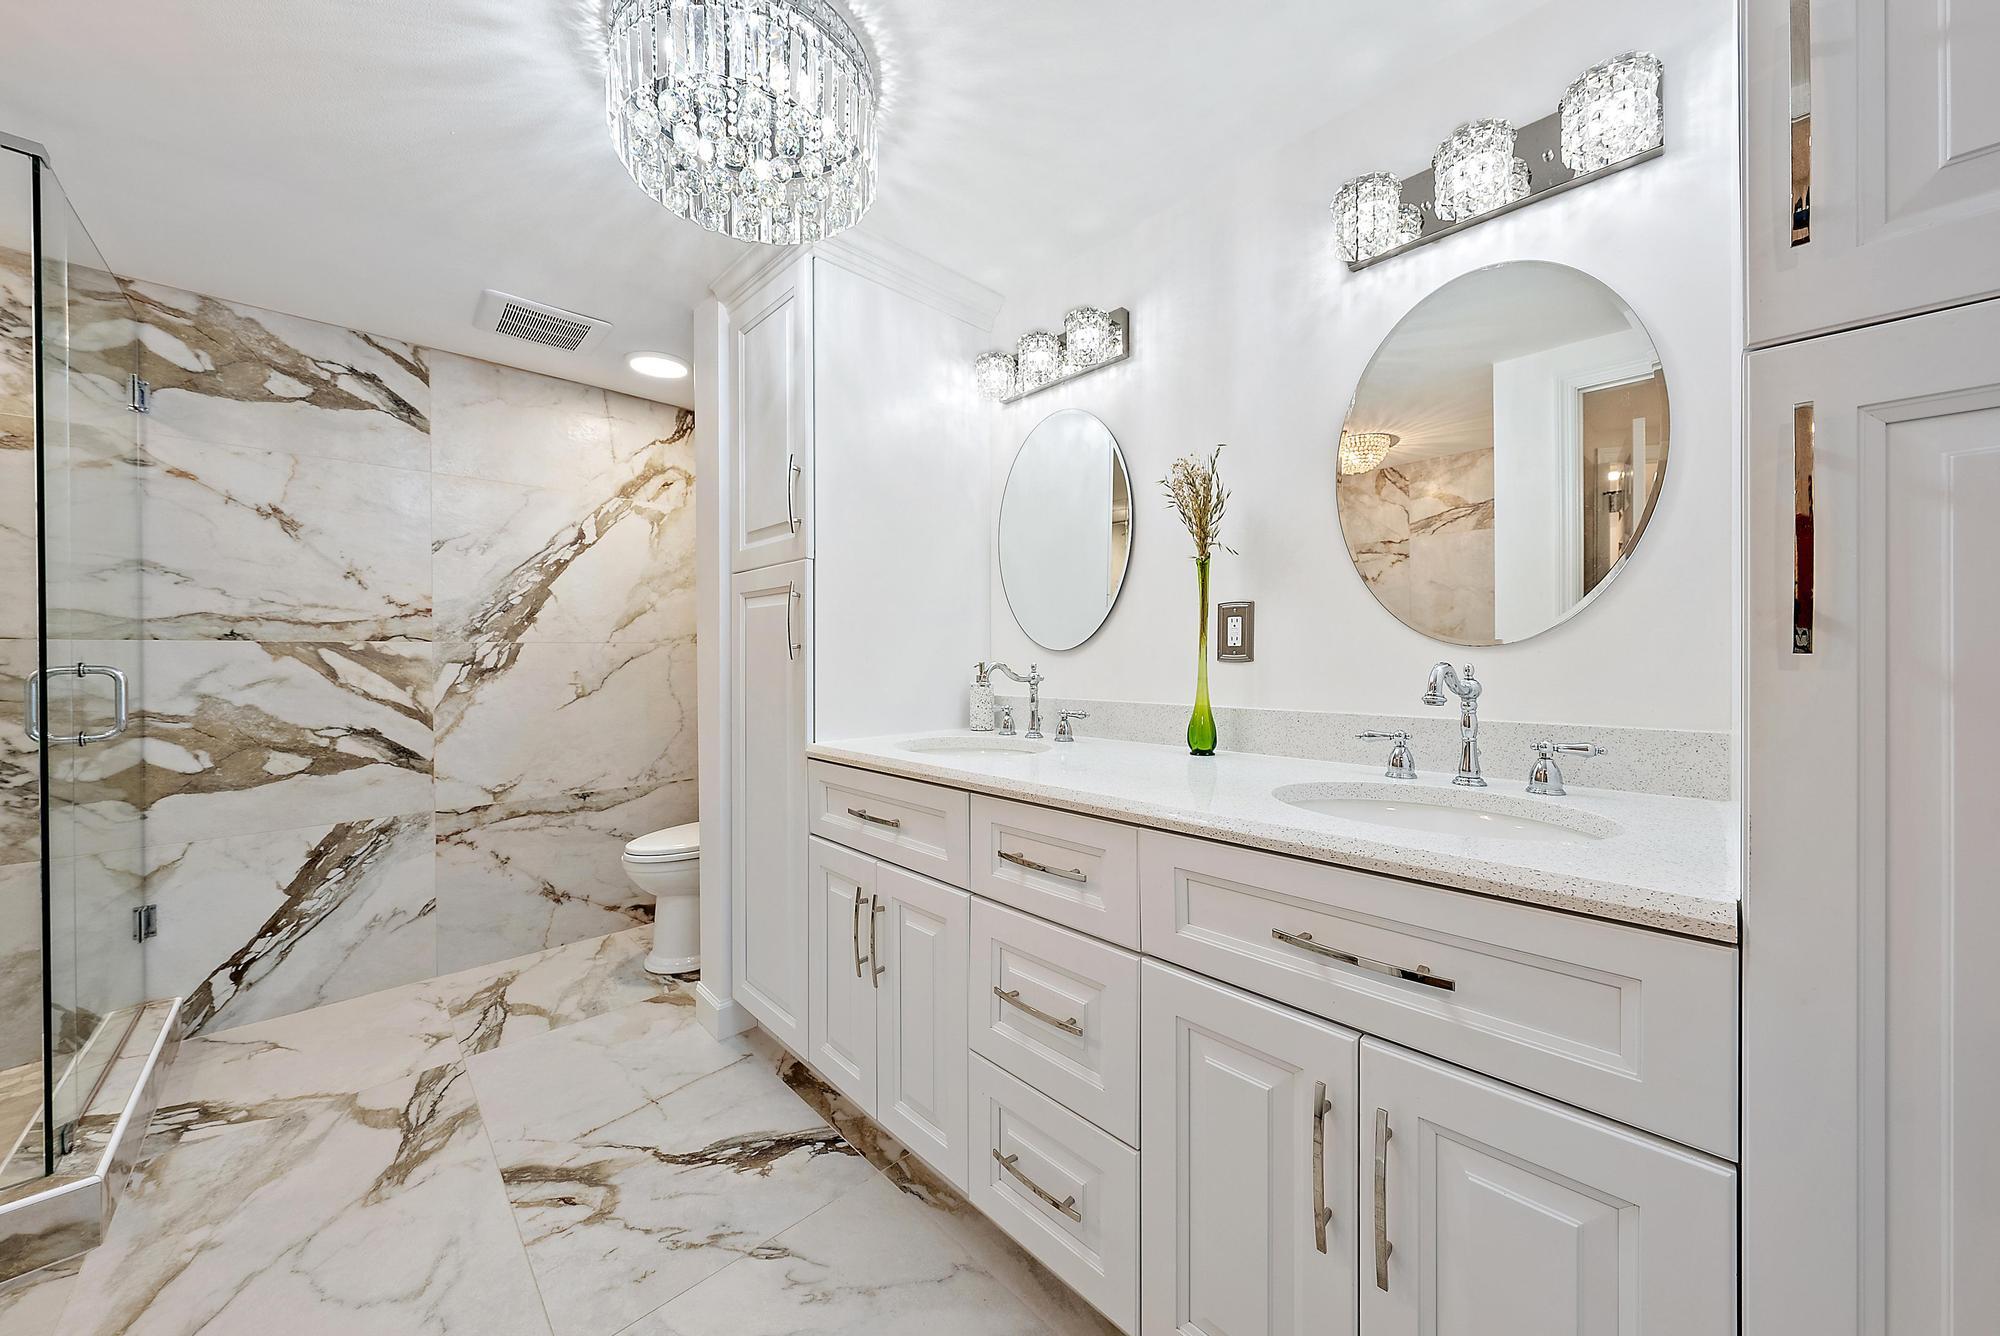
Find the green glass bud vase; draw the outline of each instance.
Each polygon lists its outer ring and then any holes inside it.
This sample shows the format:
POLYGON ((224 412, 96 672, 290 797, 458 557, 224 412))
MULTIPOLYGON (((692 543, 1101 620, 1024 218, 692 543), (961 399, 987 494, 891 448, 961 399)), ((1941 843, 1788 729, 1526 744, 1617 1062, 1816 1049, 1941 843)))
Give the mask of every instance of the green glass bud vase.
POLYGON ((1214 755, 1217 741, 1217 731, 1210 703, 1208 679, 1209 583, 1209 558, 1196 558, 1199 613, 1198 662, 1196 697, 1186 736, 1191 754, 1198 756, 1214 755))

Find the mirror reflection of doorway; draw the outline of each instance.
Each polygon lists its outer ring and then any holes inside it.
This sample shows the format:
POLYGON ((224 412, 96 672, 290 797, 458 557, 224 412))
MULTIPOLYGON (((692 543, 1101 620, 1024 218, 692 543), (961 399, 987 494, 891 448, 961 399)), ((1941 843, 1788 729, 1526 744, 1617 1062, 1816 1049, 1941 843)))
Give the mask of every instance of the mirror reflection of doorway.
POLYGON ((1667 433, 1667 398, 1664 374, 1657 370, 1645 378, 1587 388, 1578 395, 1579 426, 1576 435, 1582 454, 1582 496, 1581 591, 1586 594, 1595 588, 1629 552, 1649 502, 1659 486, 1665 462, 1667 433))

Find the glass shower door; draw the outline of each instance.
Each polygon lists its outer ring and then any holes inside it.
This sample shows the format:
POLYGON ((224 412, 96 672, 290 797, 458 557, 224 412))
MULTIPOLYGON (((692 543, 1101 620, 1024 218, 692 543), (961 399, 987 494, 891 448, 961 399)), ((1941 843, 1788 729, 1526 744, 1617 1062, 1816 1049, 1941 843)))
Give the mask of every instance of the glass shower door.
POLYGON ((41 515, 45 638, 43 685, 45 790, 49 1115, 57 1158, 146 998, 139 910, 143 902, 143 734, 137 707, 142 676, 139 414, 132 410, 139 329, 132 306, 48 167, 37 164, 41 515))

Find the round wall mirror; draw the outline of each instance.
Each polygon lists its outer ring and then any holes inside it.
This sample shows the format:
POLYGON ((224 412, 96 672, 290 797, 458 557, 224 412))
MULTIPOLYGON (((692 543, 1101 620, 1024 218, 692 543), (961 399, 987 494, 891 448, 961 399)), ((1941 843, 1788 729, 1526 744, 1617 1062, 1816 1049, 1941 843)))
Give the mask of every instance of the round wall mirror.
POLYGON ((1113 436, 1098 418, 1081 410, 1063 410, 1044 419, 1028 435, 1015 456, 1002 498, 998 529, 999 565, 1004 591, 1015 620, 1034 643, 1052 650, 1072 649, 1089 639, 1100 627, 1117 599, 1127 568, 1131 542, 1131 488, 1125 462, 1113 436))
POLYGON ((1396 326, 1372 358, 1355 392, 1339 442, 1336 494, 1343 535, 1358 572, 1378 601, 1408 626, 1434 638, 1464 645, 1505 644, 1532 637, 1566 620, 1609 584, 1641 539, 1664 482, 1670 441, 1668 389, 1657 351, 1640 321, 1613 290, 1581 271, 1547 262, 1511 262, 1461 276, 1425 299, 1396 326))

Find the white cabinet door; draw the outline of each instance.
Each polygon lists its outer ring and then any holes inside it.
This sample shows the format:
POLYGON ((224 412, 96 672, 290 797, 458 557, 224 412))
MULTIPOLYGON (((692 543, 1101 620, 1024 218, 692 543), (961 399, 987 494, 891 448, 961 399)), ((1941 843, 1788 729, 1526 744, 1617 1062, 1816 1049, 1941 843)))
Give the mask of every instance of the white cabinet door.
POLYGON ((1750 602, 1746 805, 1752 826, 1744 904, 1744 1332, 1798 1331, 1834 1335, 2000 1331, 2000 1158, 1992 1148, 2000 1111, 2000 794, 2000 718, 1991 689, 2000 642, 2000 301, 1754 354, 1749 365, 1750 602), (1811 477, 1811 616, 1794 615, 1800 477, 1811 477), (1809 653, 1795 651, 1794 620, 1810 633, 1809 653), (1804 444, 1814 456, 1809 472, 1796 464, 1804 444))
MULTIPOLYGON (((1361 1328, 1371 1336, 1732 1336, 1736 1313, 1734 1172, 1727 1164, 1371 1038, 1361 1044, 1361 1106, 1364 1113, 1361 1328)), ((1782 1324, 1745 1331, 1806 1332, 1814 1327, 1782 1324)))
POLYGON ((1755 346, 2000 293, 2000 10, 1990 0, 1753 0, 1746 9, 1749 335, 1755 346), (1797 191, 1809 198, 1809 240, 1794 245, 1794 140, 1810 157, 1809 181, 1800 174, 1797 191))
POLYGON ((872 982, 879 991, 875 1006, 877 1030, 877 1118, 885 1128, 963 1192, 967 1186, 966 1123, 967 1040, 965 979, 968 965, 969 895, 887 864, 877 864, 873 925, 865 933, 874 958, 872 982))
POLYGON ((750 294, 732 308, 729 341, 727 439, 724 457, 731 472, 729 507, 733 571, 751 570, 811 556, 813 401, 810 261, 801 260, 750 294))
POLYGON ((1149 960, 1142 975, 1141 1125, 1143 1141, 1142 1330, 1210 1336, 1341 1336, 1355 1331, 1357 1038, 1352 1032, 1149 960))
POLYGON ((734 996, 778 1040, 797 1054, 808 1044, 807 1008, 806 744, 810 736, 809 675, 810 562, 735 575, 732 581, 730 660, 733 679, 729 705, 732 811, 727 814, 730 848, 734 996))
POLYGON ((808 1063, 872 1117, 877 1111, 877 966, 867 947, 878 930, 878 908, 875 896, 877 865, 872 859, 814 837, 809 841, 808 870, 810 964, 808 1018, 808 1063))

